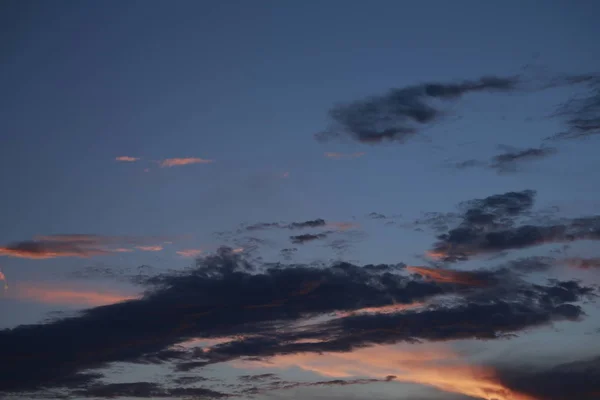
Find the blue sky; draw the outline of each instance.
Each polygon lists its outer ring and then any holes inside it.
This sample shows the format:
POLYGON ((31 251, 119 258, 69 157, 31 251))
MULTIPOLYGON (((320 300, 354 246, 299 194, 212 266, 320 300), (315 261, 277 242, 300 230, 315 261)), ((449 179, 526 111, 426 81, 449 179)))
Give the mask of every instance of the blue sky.
MULTIPOLYGON (((241 257, 259 266, 279 261, 304 266, 319 261, 324 269, 336 261, 348 261, 357 265, 402 263, 458 271, 488 269, 525 257, 546 256, 558 259, 548 269, 528 275, 526 280, 543 286, 548 278, 579 279, 581 285, 600 284, 599 267, 556 267, 598 257, 595 240, 570 239, 539 245, 486 250, 464 242, 470 260, 441 262, 426 257, 440 235, 465 220, 463 201, 534 189, 535 206, 515 219, 514 224, 567 224, 574 218, 595 216, 600 206, 597 126, 582 138, 565 137, 554 141, 546 138, 574 128, 568 117, 552 116, 560 105, 575 97, 597 94, 600 57, 597 48, 599 5, 593 1, 448 2, 348 1, 114 1, 90 2, 5 1, 0 8, 0 24, 8 29, 0 40, 2 53, 0 115, 0 178, 1 182, 0 267, 9 283, 0 300, 0 326, 8 336, 20 323, 44 327, 49 312, 82 310, 137 296, 148 287, 131 281, 140 265, 149 265, 143 274, 170 274, 194 265, 192 254, 212 255, 223 245, 235 250, 226 257, 241 257), (428 82, 447 84, 476 81, 489 75, 519 82, 508 90, 467 90, 457 98, 434 98, 428 103, 442 114, 403 141, 393 140, 365 143, 347 125, 340 136, 323 142, 314 136, 334 123, 330 109, 428 82), (82 235, 97 252, 83 251, 77 258, 60 249, 49 255, 47 243, 77 244, 59 235, 82 235), (414 225, 426 213, 454 213, 445 231, 435 232, 429 224, 414 225), (316 229, 295 230, 282 225, 319 219, 327 221, 316 229), (289 236, 320 233, 326 236, 295 246, 289 236), (508 173, 492 166, 495 155, 510 154, 508 173), (249 232, 242 224, 275 223, 284 226, 249 232), (516 156, 520 150, 552 148, 543 156, 516 156), (584 74, 593 78, 579 85, 565 78, 584 74), (166 167, 161 161, 190 158, 186 164, 166 167), (457 168, 458 162, 477 160, 472 168, 457 168), (554 88, 542 90, 539 86, 560 81, 554 88), (382 213, 385 219, 370 218, 369 213, 382 213)), ((541 369, 595 355, 582 351, 598 335, 599 315, 593 302, 582 305, 588 315, 577 323, 558 323, 525 330, 511 341, 486 341, 481 363, 500 368, 511 362, 500 350, 543 352, 536 362, 541 369)), ((413 377, 404 382, 355 384, 356 396, 374 389, 380 398, 491 399, 413 377)), ((286 381, 323 380, 328 376, 307 361, 289 354, 275 360, 276 370, 286 381)), ((346 387, 301 386, 283 390, 262 390, 255 398, 352 396, 346 387)), ((260 373, 261 368, 233 360, 194 371, 236 385, 238 375, 260 373)), ((448 343, 470 366, 480 342, 448 343)), ((126 364, 125 382, 147 381, 152 374, 135 364, 126 364)), ((366 369, 389 371, 387 364, 343 374, 339 370, 328 378, 362 379, 366 369)), ((520 386, 520 398, 507 393, 501 400, 542 399, 520 386)), ((346 364, 376 358, 378 349, 362 354, 344 359, 346 364)), ((411 353, 411 348, 398 339, 395 351, 411 353)), ((170 365, 158 365, 156 374, 169 374, 170 365)), ((92 392, 75 391, 72 398, 84 398, 92 392)))

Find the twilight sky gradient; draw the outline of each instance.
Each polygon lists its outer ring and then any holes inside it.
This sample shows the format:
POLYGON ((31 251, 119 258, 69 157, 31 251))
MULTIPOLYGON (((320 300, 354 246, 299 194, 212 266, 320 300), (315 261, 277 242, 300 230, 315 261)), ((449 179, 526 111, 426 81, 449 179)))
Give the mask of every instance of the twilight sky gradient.
POLYGON ((0 241, 0 335, 0 398, 139 399, 258 399, 535 400, 600 400, 600 310, 597 298, 600 281, 600 52, 598 48, 600 2, 590 1, 313 1, 5 0, 0 3, 0 179, 2 183, 0 241))

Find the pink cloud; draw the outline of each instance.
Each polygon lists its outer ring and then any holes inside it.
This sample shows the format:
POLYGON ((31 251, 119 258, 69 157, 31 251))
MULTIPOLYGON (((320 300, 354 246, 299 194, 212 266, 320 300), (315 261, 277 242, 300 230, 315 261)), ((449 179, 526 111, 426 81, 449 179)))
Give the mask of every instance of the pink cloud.
POLYGON ((198 158, 194 157, 190 157, 188 158, 173 158, 165 159, 159 162, 159 165, 164 168, 165 167, 170 167, 187 165, 196 164, 202 164, 213 163, 214 160, 198 158))
POLYGON ((135 162, 140 160, 141 159, 137 157, 125 156, 118 156, 120 157, 116 157, 115 160, 121 162, 135 162))
POLYGON ((180 255, 182 257, 192 258, 197 257, 202 253, 202 250, 200 249, 186 249, 182 250, 176 251, 176 254, 180 255))
POLYGON ((136 248, 142 251, 149 251, 154 252, 161 251, 163 250, 163 246, 159 245, 151 245, 147 246, 136 246, 136 248))
POLYGON ((38 283, 19 283, 12 288, 7 297, 18 300, 31 301, 47 304, 74 306, 98 306, 116 303, 140 297, 111 290, 105 290, 78 288, 58 284, 38 283))

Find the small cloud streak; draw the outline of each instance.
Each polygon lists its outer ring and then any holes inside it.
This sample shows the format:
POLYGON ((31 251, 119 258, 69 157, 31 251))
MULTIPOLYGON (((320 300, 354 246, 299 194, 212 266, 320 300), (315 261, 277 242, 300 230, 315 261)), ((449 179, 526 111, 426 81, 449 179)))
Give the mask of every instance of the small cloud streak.
POLYGON ((14 288, 9 297, 17 300, 32 301, 46 304, 72 306, 99 306, 117 303, 138 298, 139 296, 128 295, 113 291, 106 291, 58 287, 46 284, 36 283, 18 283, 14 288))
POLYGON ((213 163, 214 160, 198 158, 196 157, 190 157, 186 158, 173 158, 165 159, 159 162, 160 167, 164 168, 167 167, 181 166, 195 164, 204 164, 213 163))
POLYGON ((48 259, 62 257, 71 257, 86 258, 94 256, 131 252, 133 249, 125 246, 135 246, 137 249, 145 251, 161 251, 163 246, 146 243, 160 241, 162 238, 142 237, 108 236, 85 234, 65 234, 60 235, 37 236, 33 240, 29 240, 11 243, 5 246, 0 246, 0 256, 6 256, 19 258, 36 259, 48 259))
POLYGON ((445 269, 433 268, 418 266, 407 266, 406 269, 411 272, 419 274, 435 282, 442 283, 448 283, 472 286, 482 286, 486 285, 486 282, 480 279, 475 273, 445 269))
POLYGON ((326 152, 324 154, 326 158, 337 160, 346 159, 353 159, 361 157, 365 155, 365 152, 349 153, 348 153, 326 152))
POLYGON ((177 254, 182 257, 191 258, 193 258, 199 256, 203 251, 200 249, 186 249, 182 250, 176 251, 176 255, 177 254))
POLYGON ((125 156, 118 156, 120 157, 116 157, 115 160, 121 162, 135 162, 140 160, 140 158, 139 157, 125 156))
POLYGON ((161 251, 163 250, 163 246, 159 245, 152 245, 148 246, 136 246, 137 249, 143 251, 147 251, 154 252, 161 251))
POLYGON ((336 353, 326 352, 320 355, 302 353, 272 357, 267 362, 257 361, 239 361, 234 363, 235 367, 252 368, 276 368, 285 369, 297 367, 330 378, 372 377, 379 378, 394 375, 396 381, 430 386, 446 392, 455 393, 487 400, 538 400, 533 397, 512 390, 501 383, 493 368, 470 364, 449 349, 441 346, 433 346, 425 347, 414 344, 412 348, 396 345, 394 346, 376 346, 347 353, 336 353))

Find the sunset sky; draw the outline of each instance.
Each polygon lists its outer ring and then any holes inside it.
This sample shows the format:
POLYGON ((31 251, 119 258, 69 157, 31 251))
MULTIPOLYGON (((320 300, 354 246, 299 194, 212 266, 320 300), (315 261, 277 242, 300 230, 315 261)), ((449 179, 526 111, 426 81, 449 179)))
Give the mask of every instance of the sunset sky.
POLYGON ((600 1, 457 1, 128 0, 3 0, 0 4, 0 182, 0 399, 153 399, 362 400, 600 400, 600 157, 600 1))

